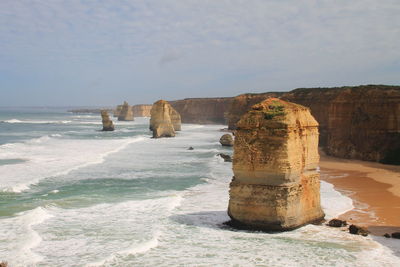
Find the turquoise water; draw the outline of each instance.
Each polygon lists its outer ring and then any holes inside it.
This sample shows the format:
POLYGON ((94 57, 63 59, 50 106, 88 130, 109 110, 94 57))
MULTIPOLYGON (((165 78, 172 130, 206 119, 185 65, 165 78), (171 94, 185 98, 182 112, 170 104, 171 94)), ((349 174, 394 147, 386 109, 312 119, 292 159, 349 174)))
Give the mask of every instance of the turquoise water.
MULTIPOLYGON (((229 183, 232 176, 231 165, 215 155, 221 152, 231 154, 231 149, 222 147, 218 142, 223 125, 208 126, 183 124, 182 131, 175 138, 151 139, 148 129, 148 118, 138 118, 133 122, 116 122, 116 132, 102 132, 100 115, 70 114, 61 109, 33 109, 15 110, 7 109, 0 112, 0 260, 7 260, 11 266, 323 266, 399 266, 400 260, 391 250, 372 239, 355 236, 323 226, 307 226, 291 232, 275 234, 240 231, 224 227, 222 223, 229 219, 226 213, 229 183), (187 150, 191 145, 195 150, 187 150)), ((325 212, 330 217, 351 208, 351 200, 337 193, 330 184, 322 183, 322 199, 325 212)))

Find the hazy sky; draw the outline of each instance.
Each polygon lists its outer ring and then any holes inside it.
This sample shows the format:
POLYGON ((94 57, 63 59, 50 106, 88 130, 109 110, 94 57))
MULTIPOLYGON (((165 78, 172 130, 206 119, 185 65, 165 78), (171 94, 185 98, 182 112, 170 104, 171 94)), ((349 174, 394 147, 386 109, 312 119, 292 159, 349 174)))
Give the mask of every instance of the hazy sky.
POLYGON ((158 99, 175 99, 191 97, 231 96, 246 92, 285 91, 299 87, 312 87, 369 84, 400 84, 400 0, 108 0, 0 0, 0 106, 25 105, 113 105, 126 100, 131 103, 151 103, 158 99))

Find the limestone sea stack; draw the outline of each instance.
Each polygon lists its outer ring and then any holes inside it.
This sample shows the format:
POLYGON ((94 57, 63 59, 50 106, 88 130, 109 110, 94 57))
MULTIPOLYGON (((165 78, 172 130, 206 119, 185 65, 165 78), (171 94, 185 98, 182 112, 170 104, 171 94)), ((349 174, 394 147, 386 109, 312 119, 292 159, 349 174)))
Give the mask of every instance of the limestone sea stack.
POLYGON ((319 161, 318 146, 318 124, 311 114, 308 108, 275 98, 269 98, 260 103, 255 105, 239 120, 235 134, 233 164, 234 176, 230 185, 230 196, 228 213, 232 220, 233 225, 252 229, 269 230, 290 230, 306 224, 323 219, 324 215, 320 205, 320 184, 317 169, 319 161))
POLYGON ((101 114, 103 127, 102 131, 114 131, 114 126, 112 120, 111 120, 107 111, 108 110, 101 110, 101 114))
POLYGON ((164 100, 159 100, 153 104, 151 111, 150 128, 153 132, 153 138, 168 137, 175 137, 175 131, 180 129, 181 122, 180 121, 180 116, 178 112, 176 112, 168 102, 164 100), (177 129, 174 128, 177 127, 177 129))
POLYGON ((126 101, 125 101, 118 115, 118 121, 133 121, 134 119, 132 109, 126 101))
POLYGON ((181 131, 181 117, 179 113, 171 106, 170 111, 170 115, 171 121, 173 125, 175 131, 181 131))

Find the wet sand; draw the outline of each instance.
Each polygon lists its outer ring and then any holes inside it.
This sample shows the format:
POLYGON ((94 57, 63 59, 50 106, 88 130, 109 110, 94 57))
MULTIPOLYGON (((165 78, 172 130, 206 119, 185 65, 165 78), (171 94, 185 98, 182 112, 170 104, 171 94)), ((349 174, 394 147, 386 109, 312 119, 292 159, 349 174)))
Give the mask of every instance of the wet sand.
POLYGON ((400 166, 394 166, 355 160, 340 159, 327 156, 321 153, 321 159, 320 163, 321 173, 321 179, 334 185, 337 190, 353 199, 354 209, 341 215, 339 218, 355 224, 368 227, 372 234, 379 235, 400 231, 400 166))

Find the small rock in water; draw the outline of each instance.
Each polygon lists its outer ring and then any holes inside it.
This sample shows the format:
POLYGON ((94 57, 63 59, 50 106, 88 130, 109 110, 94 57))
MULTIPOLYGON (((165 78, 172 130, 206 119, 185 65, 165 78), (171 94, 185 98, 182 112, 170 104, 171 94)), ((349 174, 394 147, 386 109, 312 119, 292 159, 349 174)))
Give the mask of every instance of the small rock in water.
POLYGON ((222 146, 233 146, 234 142, 233 138, 231 134, 225 134, 220 138, 220 142, 222 146))
POLYGON ((400 232, 395 232, 391 234, 392 239, 393 238, 400 239, 400 232))
POLYGON ((188 150, 194 150, 194 148, 193 147, 189 147, 188 150))
POLYGON ((386 232, 383 236, 387 238, 390 238, 391 237, 390 234, 387 233, 386 232))
POLYGON ((216 155, 219 156, 224 159, 224 162, 232 162, 232 160, 231 156, 226 154, 220 153, 216 155))
POLYGON ((342 227, 347 225, 347 222, 343 220, 335 219, 333 219, 328 222, 328 226, 333 227, 342 227))
POLYGON ((368 236, 369 232, 368 230, 362 227, 358 226, 352 224, 351 226, 350 224, 349 231, 352 235, 353 234, 357 235, 368 236))

